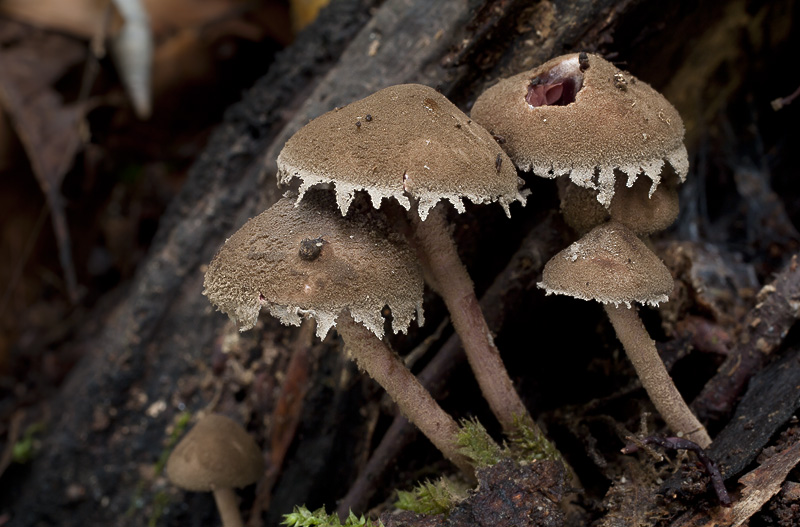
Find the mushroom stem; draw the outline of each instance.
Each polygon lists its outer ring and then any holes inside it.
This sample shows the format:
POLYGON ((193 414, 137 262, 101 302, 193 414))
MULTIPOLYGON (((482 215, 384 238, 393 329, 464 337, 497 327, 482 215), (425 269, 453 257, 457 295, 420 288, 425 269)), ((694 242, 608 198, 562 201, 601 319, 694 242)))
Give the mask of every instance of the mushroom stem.
POLYGON ((514 388, 476 298, 473 283, 458 255, 457 248, 448 228, 442 205, 431 210, 426 220, 422 222, 416 214, 410 214, 417 248, 426 278, 430 278, 431 285, 443 298, 449 311, 453 325, 460 338, 469 362, 482 392, 492 411, 506 432, 514 430, 522 417, 534 430, 539 431, 514 388))
POLYGON ((218 488, 213 490, 214 497, 221 519, 223 527, 243 527, 243 521, 239 509, 235 493, 232 488, 218 488))
POLYGON ((692 412, 675 386, 658 353, 654 342, 650 337, 639 316, 635 307, 629 308, 605 304, 605 309, 620 341, 623 346, 651 400, 669 427, 675 432, 705 448, 711 444, 711 439, 705 428, 692 412))
POLYGON ((398 406, 402 413, 441 451, 443 455, 467 474, 473 474, 473 468, 467 458, 458 452, 456 441, 460 429, 454 419, 441 408, 431 395, 393 352, 367 328, 353 319, 346 310, 337 319, 336 329, 343 338, 348 355, 377 382, 381 385, 398 406))

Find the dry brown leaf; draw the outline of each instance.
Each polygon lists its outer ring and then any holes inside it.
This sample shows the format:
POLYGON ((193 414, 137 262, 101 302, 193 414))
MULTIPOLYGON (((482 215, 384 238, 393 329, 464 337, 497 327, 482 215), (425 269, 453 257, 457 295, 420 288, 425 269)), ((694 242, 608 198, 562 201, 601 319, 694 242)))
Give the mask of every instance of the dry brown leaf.
POLYGON ((4 0, 0 4, 0 12, 10 18, 28 23, 38 27, 58 30, 87 40, 92 38, 102 27, 105 22, 105 15, 110 0, 4 0))
MULTIPOLYGON (((61 31, 83 39, 91 39, 99 32, 105 23, 107 10, 112 0, 4 0, 0 4, 0 13, 17 20, 43 28, 61 31)), ((225 19, 236 18, 253 9, 253 2, 249 0, 143 0, 142 3, 148 14, 154 37, 161 38, 182 29, 200 29, 225 19)), ((270 5, 278 2, 267 2, 257 9, 269 12, 275 9, 270 5)))
MULTIPOLYGON (((11 18, 43 28, 59 30, 87 40, 93 38, 103 27, 111 0, 4 0, 0 5, 0 12, 11 18)), ((244 0, 145 0, 143 4, 149 16, 155 35, 160 36, 184 28, 197 28, 231 13, 235 7, 245 5, 244 0)))
POLYGON ((322 8, 328 5, 329 0, 291 0, 292 25, 295 32, 300 31, 314 20, 322 8))
POLYGON ((80 127, 88 105, 84 102, 65 105, 60 96, 50 85, 66 71, 86 55, 85 47, 75 41, 59 35, 35 32, 15 44, 3 47, 0 53, 0 103, 23 146, 38 182, 47 199, 53 225, 59 245, 59 254, 63 270, 67 292, 72 301, 77 300, 77 284, 71 256, 71 245, 61 196, 60 187, 66 173, 72 165, 75 156, 82 147, 80 127))

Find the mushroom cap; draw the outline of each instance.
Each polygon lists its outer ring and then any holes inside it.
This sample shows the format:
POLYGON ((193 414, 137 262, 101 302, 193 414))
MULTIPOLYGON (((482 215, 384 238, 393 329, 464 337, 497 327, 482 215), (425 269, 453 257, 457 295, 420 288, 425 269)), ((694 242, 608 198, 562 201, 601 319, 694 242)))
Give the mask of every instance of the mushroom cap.
POLYGON ((520 192, 520 181, 511 161, 488 132, 470 119, 445 97, 430 87, 414 84, 388 87, 345 107, 333 110, 311 121, 290 138, 278 156, 278 181, 285 183, 296 177, 301 179, 298 202, 307 189, 317 184, 334 183, 339 207, 346 215, 356 191, 363 190, 369 194, 375 208, 379 208, 383 198, 395 198, 406 210, 410 209, 409 195, 418 201, 417 210, 422 220, 440 200, 449 200, 460 213, 464 211, 463 198, 479 204, 498 201, 508 215, 510 202, 525 202, 525 195, 520 192))
POLYGON ((667 229, 677 219, 679 212, 679 198, 676 186, 677 177, 665 177, 654 192, 649 192, 645 181, 638 180, 631 185, 625 185, 623 180, 617 180, 616 191, 608 210, 612 221, 623 224, 639 236, 644 236, 667 229))
POLYGON ((567 178, 558 178, 557 183, 561 214, 568 225, 578 233, 582 235, 588 232, 595 227, 607 222, 610 216, 608 210, 596 200, 596 191, 574 184, 567 178))
POLYGON ((677 177, 667 177, 650 196, 647 181, 641 178, 636 180, 631 187, 627 185, 624 179, 618 179, 615 185, 615 193, 608 210, 596 200, 596 191, 575 185, 565 177, 558 180, 559 194, 561 202, 561 211, 568 225, 582 234, 609 220, 622 224, 639 236, 645 236, 668 228, 675 220, 679 213, 679 198, 675 182, 677 177))
POLYGON ((595 300, 603 303, 624 304, 630 307, 631 302, 654 305, 667 301, 674 284, 672 276, 665 265, 634 233, 622 225, 612 222, 597 227, 556 255, 545 265, 541 282, 536 285, 546 290, 546 294, 562 294, 585 300, 595 300))
POLYGON ((213 304, 239 324, 242 331, 254 327, 262 305, 266 305, 271 313, 285 324, 300 325, 302 315, 312 316, 317 322, 317 336, 323 339, 344 309, 348 309, 353 318, 382 339, 384 332, 383 307, 388 305, 392 311, 394 332, 405 331, 416 313, 422 325, 423 278, 414 254, 400 235, 391 233, 381 216, 371 209, 343 218, 336 209, 331 192, 314 190, 297 206, 293 197, 284 197, 265 212, 251 219, 220 248, 206 272, 203 292, 213 304))
POLYGON ((183 438, 175 447, 167 460, 166 472, 171 482, 177 486, 189 491, 206 492, 222 488, 240 488, 256 482, 264 472, 264 463, 261 451, 253 439, 239 423, 225 416, 217 414, 209 414, 200 420, 183 438))
POLYGON ((487 90, 476 100, 471 113, 472 117, 492 133, 505 139, 504 148, 520 170, 532 171, 537 175, 551 178, 566 175, 577 185, 598 190, 597 200, 608 208, 614 193, 615 170, 626 174, 631 185, 641 172, 652 180, 650 194, 658 186, 661 171, 666 161, 672 166, 682 182, 688 172, 688 156, 683 142, 684 125, 676 109, 660 94, 648 85, 596 55, 588 54, 588 68, 581 69, 580 54, 572 54, 555 58, 534 69, 503 80, 487 90), (554 104, 535 106, 529 103, 529 89, 561 85, 574 85, 574 99, 564 99, 565 105, 554 104))

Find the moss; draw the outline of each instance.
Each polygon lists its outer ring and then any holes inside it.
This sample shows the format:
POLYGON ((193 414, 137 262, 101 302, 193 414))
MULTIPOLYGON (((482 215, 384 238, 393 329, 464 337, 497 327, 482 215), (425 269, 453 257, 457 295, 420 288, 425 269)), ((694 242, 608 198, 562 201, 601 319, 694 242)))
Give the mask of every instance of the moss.
POLYGON ((445 478, 441 478, 435 481, 427 480, 417 485, 410 491, 404 491, 398 490, 398 498, 394 505, 399 509, 411 511, 419 514, 432 515, 443 514, 448 515, 459 502, 466 498, 469 489, 445 478))
POLYGON ((493 465, 500 461, 501 457, 507 457, 505 450, 494 441, 483 426, 475 417, 471 419, 465 419, 461 421, 461 430, 458 435, 457 443, 459 447, 460 452, 472 460, 476 468, 481 468, 493 465))
POLYGON ((17 463, 22 464, 30 462, 37 453, 37 441, 36 436, 44 431, 44 422, 37 422, 28 426, 25 430, 22 438, 13 445, 12 450, 12 460, 17 463))
POLYGON ((370 519, 364 517, 363 515, 359 517, 351 512, 343 524, 336 513, 327 514, 324 507, 312 512, 304 506, 294 507, 293 513, 284 515, 284 520, 280 524, 290 527, 383 527, 383 525, 379 520, 374 522, 370 519))
POLYGON ((542 434, 537 430, 527 425, 526 418, 520 417, 515 420, 515 425, 512 431, 507 435, 507 443, 504 447, 504 451, 513 459, 520 461, 550 460, 563 461, 562 456, 553 443, 551 442, 542 434))
POLYGON ((166 508, 170 503, 172 501, 169 495, 163 491, 158 491, 153 498, 153 511, 148 521, 148 527, 156 527, 161 516, 166 508))
POLYGON ((176 419, 174 428, 167 441, 165 448, 163 449, 155 466, 155 472, 158 477, 163 471, 172 449, 184 433, 192 417, 191 412, 182 412, 176 419))

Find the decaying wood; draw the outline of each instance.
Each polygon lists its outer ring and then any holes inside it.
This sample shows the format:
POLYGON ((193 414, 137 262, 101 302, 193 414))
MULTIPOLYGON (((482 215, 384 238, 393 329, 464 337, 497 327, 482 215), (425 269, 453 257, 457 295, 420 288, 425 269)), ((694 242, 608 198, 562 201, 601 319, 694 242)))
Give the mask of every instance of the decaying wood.
POLYGON ((800 350, 795 348, 786 352, 782 358, 760 372, 752 379, 746 392, 729 423, 715 438, 709 453, 717 463, 725 478, 729 478, 741 473, 756 457, 778 431, 787 424, 800 407, 800 350))
POLYGON ((757 305, 745 318, 737 345, 731 352, 719 369, 717 374, 706 385, 692 404, 693 410, 704 419, 724 417, 729 413, 752 375, 760 369, 783 340, 797 318, 800 307, 800 268, 796 254, 776 277, 774 281, 762 288, 757 297, 757 305))
MULTIPOLYGON (((729 424, 716 437, 706 454, 717 464, 730 492, 735 490, 734 477, 739 474, 755 460, 778 430, 791 422, 792 417, 800 406, 800 350, 794 349, 781 359, 755 376, 729 424)), ((687 476, 683 470, 676 471, 659 486, 641 471, 629 466, 624 483, 615 482, 607 498, 613 506, 603 525, 622 525, 634 518, 650 518, 679 516, 683 518, 673 527, 695 525, 685 518, 701 518, 713 511, 717 518, 733 518, 732 513, 717 510, 718 500, 713 496, 709 479, 703 476, 703 482, 695 488, 687 489, 687 476), (700 512, 686 508, 698 503, 700 512), (695 500, 701 494, 706 496, 704 500, 695 500), (666 502, 669 513, 665 512, 663 506, 666 502)), ((734 494, 734 509, 744 507, 738 503, 738 494, 734 494)), ((764 500, 750 515, 762 507, 764 500)), ((786 478, 784 474, 778 485, 786 478)))
POLYGON ((791 471, 800 461, 800 436, 795 429, 788 439, 789 444, 784 446, 781 452, 772 455, 757 468, 739 479, 739 483, 743 485, 740 497, 732 508, 715 508, 708 512, 695 513, 685 515, 672 523, 670 527, 741 527, 773 497, 781 490, 788 475, 791 471))

